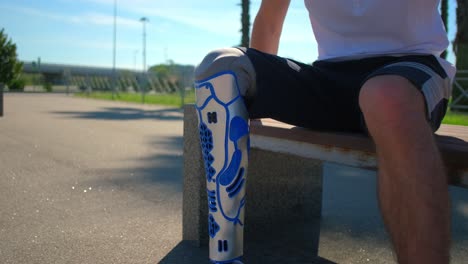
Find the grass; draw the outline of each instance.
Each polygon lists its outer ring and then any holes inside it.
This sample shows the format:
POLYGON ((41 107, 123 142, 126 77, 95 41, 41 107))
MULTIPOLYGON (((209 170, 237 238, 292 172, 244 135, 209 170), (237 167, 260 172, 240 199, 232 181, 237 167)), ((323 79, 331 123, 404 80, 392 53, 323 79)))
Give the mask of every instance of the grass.
MULTIPOLYGON (((76 93, 75 96, 86 98, 89 98, 105 100, 110 100, 127 102, 138 103, 142 103, 142 95, 139 93, 120 93, 116 94, 114 100, 111 92, 93 92, 91 93, 76 93)), ((146 94, 144 97, 144 103, 147 104, 161 105, 181 107, 183 103, 182 104, 182 99, 179 93, 169 93, 167 94, 146 94)), ((184 100, 184 104, 191 103, 195 103, 195 95, 193 91, 187 91, 184 100)))
POLYGON ((455 112, 448 110, 446 115, 444 118, 442 123, 445 124, 457 125, 468 126, 468 112, 455 112))
MULTIPOLYGON (((112 93, 108 92, 94 92, 89 94, 83 93, 74 94, 80 97, 89 98, 120 101, 138 103, 142 103, 142 98, 141 94, 137 93, 119 93, 114 100, 112 97, 112 93)), ((180 94, 176 93, 169 94, 145 94, 145 104, 165 105, 169 106, 182 107, 182 102, 180 94)), ((468 112, 455 112, 448 110, 446 115, 442 123, 446 124, 468 126, 468 112)), ((187 91, 185 95, 184 103, 195 103, 195 96, 194 91, 187 91)))

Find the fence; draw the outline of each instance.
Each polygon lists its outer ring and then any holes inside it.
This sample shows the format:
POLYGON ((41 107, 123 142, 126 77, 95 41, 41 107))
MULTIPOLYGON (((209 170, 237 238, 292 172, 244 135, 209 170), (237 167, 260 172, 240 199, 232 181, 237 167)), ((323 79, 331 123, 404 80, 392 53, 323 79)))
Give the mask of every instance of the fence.
POLYGON ((121 74, 116 76, 115 81, 113 77, 105 76, 94 76, 90 75, 84 76, 70 76, 66 78, 64 85, 74 87, 84 92, 97 91, 114 91, 112 90, 123 92, 140 92, 171 93, 177 92, 181 89, 192 86, 192 76, 179 76, 178 78, 172 77, 164 78, 166 77, 160 77, 153 74, 121 74))
MULTIPOLYGON (((77 87, 83 91, 112 91, 114 86, 118 91, 123 91, 127 92, 134 91, 141 91, 144 87, 142 80, 136 76, 130 76, 118 77, 115 82, 115 87, 113 84, 113 77, 89 76, 73 76, 70 78, 69 85, 77 87)), ((161 80, 158 78, 149 78, 146 82, 148 85, 145 90, 153 90, 157 92, 173 92, 173 86, 169 85, 166 80, 161 80)))
POLYGON ((164 65, 157 65, 155 71, 151 70, 145 73, 134 70, 122 69, 115 69, 102 67, 41 63, 39 68, 36 64, 29 62, 24 62, 22 78, 23 82, 27 87, 29 91, 35 91, 50 90, 63 92, 66 91, 107 91, 138 92, 143 93, 147 92, 166 93, 176 92, 182 88, 188 87, 192 87, 194 67, 189 65, 180 65, 176 64, 164 65))
MULTIPOLYGON (((468 103, 467 105, 468 99, 468 70, 458 70, 457 74, 453 83, 452 89, 456 89, 456 93, 457 95, 453 97, 450 106, 451 109, 453 110, 468 109, 468 103)), ((455 94, 453 93, 452 93, 452 97, 455 94)))

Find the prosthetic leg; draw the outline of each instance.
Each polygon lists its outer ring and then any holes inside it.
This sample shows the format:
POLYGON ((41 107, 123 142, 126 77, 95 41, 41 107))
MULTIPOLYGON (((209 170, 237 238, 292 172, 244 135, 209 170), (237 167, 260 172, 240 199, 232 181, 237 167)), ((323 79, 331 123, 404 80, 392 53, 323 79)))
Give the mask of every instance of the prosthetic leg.
POLYGON ((209 258, 214 263, 240 263, 243 253, 243 237, 246 179, 249 149, 249 138, 248 115, 243 99, 240 93, 235 72, 225 71, 195 83, 197 100, 196 104, 199 120, 200 139, 206 173, 208 205, 209 213, 208 220, 210 241, 209 242, 209 258))

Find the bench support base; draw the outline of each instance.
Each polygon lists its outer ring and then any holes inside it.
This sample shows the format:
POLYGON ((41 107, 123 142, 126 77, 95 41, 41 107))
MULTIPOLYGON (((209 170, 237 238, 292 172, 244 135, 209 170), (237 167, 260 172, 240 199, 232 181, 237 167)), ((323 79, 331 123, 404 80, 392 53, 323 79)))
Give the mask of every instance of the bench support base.
MULTIPOLYGON (((318 248, 319 226, 321 213, 322 185, 322 162, 289 154, 273 152, 254 147, 250 150, 249 165, 249 172, 247 180, 247 191, 245 225, 245 250, 246 258, 255 252, 249 252, 249 243, 254 249, 259 242, 266 247, 270 244, 293 249, 290 253, 298 250, 313 257, 317 255, 318 248)), ((206 194, 206 183, 198 134, 198 121, 193 107, 185 107, 184 126, 184 179, 183 202, 183 240, 190 241, 199 246, 206 246, 208 242, 208 204, 206 194)))

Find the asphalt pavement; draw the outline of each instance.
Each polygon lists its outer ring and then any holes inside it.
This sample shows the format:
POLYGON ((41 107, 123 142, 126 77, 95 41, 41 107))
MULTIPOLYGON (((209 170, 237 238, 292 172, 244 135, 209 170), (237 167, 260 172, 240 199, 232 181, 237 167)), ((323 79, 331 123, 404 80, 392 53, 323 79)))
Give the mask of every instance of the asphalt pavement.
MULTIPOLYGON (((164 263, 168 264, 191 263, 206 263, 206 248, 197 248, 182 241, 182 126, 183 112, 177 108, 133 104, 78 98, 60 94, 26 94, 5 94, 5 116, 0 119, 0 263, 10 264, 93 263, 164 263)), ((375 193, 375 172, 327 164, 325 168, 324 200, 318 263, 396 263, 378 212, 375 193)), ((452 263, 468 263, 468 190, 452 187, 451 191, 452 199, 452 263)), ((268 254, 269 249, 256 245, 255 249, 268 254)))

